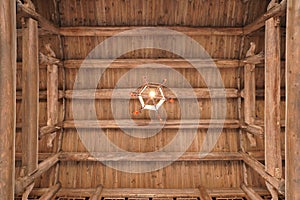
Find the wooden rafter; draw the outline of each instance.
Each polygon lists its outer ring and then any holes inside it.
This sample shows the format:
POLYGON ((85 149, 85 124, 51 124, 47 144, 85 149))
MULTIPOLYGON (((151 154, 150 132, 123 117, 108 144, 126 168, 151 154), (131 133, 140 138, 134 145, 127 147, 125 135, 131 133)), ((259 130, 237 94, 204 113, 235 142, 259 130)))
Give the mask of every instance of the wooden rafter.
MULTIPOLYGON (((117 124, 114 120, 102 120, 98 121, 88 120, 80 120, 76 121, 76 125, 73 120, 68 120, 63 122, 62 127, 65 128, 97 128, 110 129, 127 128, 131 129, 134 128, 136 129, 143 128, 143 126, 148 124, 148 120, 135 120, 136 125, 138 126, 133 127, 129 120, 119 120, 117 124)), ((209 126, 212 126, 216 128, 219 127, 223 126, 223 128, 232 128, 232 129, 240 127, 239 120, 231 120, 227 119, 223 120, 211 119, 213 120, 207 119, 203 119, 199 120, 167 120, 165 124, 164 125, 164 129, 176 129, 180 128, 184 129, 195 128, 209 128, 209 126)), ((155 129, 159 126, 161 125, 159 121, 157 123, 147 127, 149 129, 153 128, 155 129)))
MULTIPOLYGON (((185 88, 172 88, 172 92, 168 89, 164 91, 165 98, 182 99, 188 99, 197 98, 201 99, 212 98, 223 98, 224 96, 227 98, 237 98, 239 95, 237 89, 231 88, 223 89, 219 89, 215 88, 210 90, 206 88, 195 88, 191 89, 185 88), (172 93, 176 93, 176 95, 172 93)), ((134 87, 129 89, 109 89, 87 90, 66 90, 64 98, 68 99, 113 99, 126 99, 130 98, 130 93, 136 89, 134 87)), ((137 99, 136 97, 132 97, 133 99, 137 99)))
MULTIPOLYGON (((210 60, 200 59, 191 59, 187 60, 181 59, 165 59, 161 58, 157 59, 149 59, 119 59, 115 60, 103 59, 78 60, 68 60, 64 61, 64 68, 94 68, 98 69, 105 68, 109 66, 109 68, 120 69, 120 68, 125 69, 129 69, 134 68, 137 66, 150 63, 154 63, 166 65, 170 67, 178 69, 185 68, 194 68, 188 61, 189 61, 193 64, 197 64, 203 67, 211 67, 212 60, 216 66, 220 68, 236 68, 240 66, 240 61, 236 59, 214 59, 210 60)), ((153 65, 152 69, 158 68, 162 67, 158 65, 153 65)), ((148 68, 152 66, 147 66, 148 68)))
MULTIPOLYGON (((172 26, 168 26, 158 27, 156 26, 157 31, 152 33, 156 35, 166 35, 173 34, 170 32, 160 31, 159 27, 160 28, 168 29, 179 32, 185 34, 189 36, 206 35, 232 35, 230 36, 238 35, 238 36, 243 34, 243 29, 240 27, 213 27, 215 28, 207 27, 194 27, 172 26)), ((60 27, 60 34, 64 36, 100 36, 104 36, 108 37, 113 36, 123 31, 133 30, 137 28, 143 28, 147 31, 147 28, 154 28, 152 27, 127 27, 121 26, 123 27, 60 27)), ((127 34, 122 34, 122 36, 140 36, 144 32, 135 31, 137 32, 130 32, 127 34)))
MULTIPOLYGON (((163 198, 168 197, 195 197, 195 198, 199 197, 199 190, 196 188, 172 189, 161 189, 139 188, 103 188, 102 196, 107 197, 115 198, 130 197, 134 198, 135 197, 155 197, 159 198, 159 197, 163 198)), ((216 188, 214 189, 207 189, 208 194, 213 197, 245 197, 244 191, 239 188, 216 188)), ((68 196, 75 197, 73 196, 90 197, 95 192, 95 188, 62 188, 57 194, 57 196, 64 197, 68 196)), ((32 194, 37 196, 43 194, 49 188, 38 188, 33 190, 32 194)), ((269 193, 265 190, 260 188, 253 188, 258 194, 262 195, 266 195, 269 193)))
MULTIPOLYGON (((144 161, 142 162, 161 161, 170 161, 175 160, 173 159, 179 155, 175 152, 159 152, 151 154, 146 156, 143 154, 132 156, 127 153, 119 152, 101 152, 97 153, 95 152, 91 154, 87 152, 62 152, 59 158, 62 162, 71 161, 95 161, 93 162, 100 161, 133 161, 137 162, 144 161), (96 155, 97 157, 92 156, 96 155)), ((186 152, 175 161, 213 161, 222 160, 222 161, 226 160, 235 161, 242 160, 242 156, 236 152, 224 152, 220 153, 216 152, 212 152, 207 154, 196 152, 186 152)))

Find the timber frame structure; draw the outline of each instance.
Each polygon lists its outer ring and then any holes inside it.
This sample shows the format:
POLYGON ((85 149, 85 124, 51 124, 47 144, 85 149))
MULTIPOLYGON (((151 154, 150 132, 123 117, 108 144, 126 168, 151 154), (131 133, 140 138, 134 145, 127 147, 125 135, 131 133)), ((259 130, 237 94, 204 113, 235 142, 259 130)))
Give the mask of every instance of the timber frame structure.
MULTIPOLYGON (((183 2, 175 1, 161 2, 157 0, 140 1, 68 0, 41 1, 35 0, 0 0, 0 7, 0 86, 1 90, 0 101, 0 196, 6 199, 141 199, 198 199, 202 200, 217 199, 281 199, 296 200, 300 199, 300 124, 299 120, 300 116, 300 0, 290 0, 255 2, 255 0, 228 0, 227 11, 218 9, 225 5, 221 0, 202 1, 194 0, 183 2), (124 118, 120 125, 112 119, 110 111, 98 111, 99 122, 83 118, 75 123, 72 111, 72 101, 87 101, 95 100, 95 105, 110 105, 115 85, 123 74, 139 65, 153 63, 166 65, 184 75, 190 81, 204 116, 198 122, 192 119, 181 122, 177 114, 178 110, 172 105, 166 107, 172 111, 164 125, 161 138, 154 141, 149 140, 146 147, 135 147, 136 142, 127 142, 128 138, 119 135, 122 130, 132 128, 124 118), (100 58, 81 63, 92 48, 104 40, 121 32, 140 27, 153 27, 164 27, 190 36, 204 47, 212 57, 223 78, 227 103, 227 114, 225 120, 211 119, 207 109, 211 96, 218 98, 219 89, 208 90, 199 77, 195 78, 192 66, 183 59, 168 52, 149 50, 142 52, 131 52, 111 63, 111 58, 100 58), (168 167, 151 172, 136 174, 127 173, 112 169, 102 164, 83 147, 75 129, 83 129, 92 135, 99 127, 99 123, 111 140, 116 140, 116 144, 133 152, 155 151, 168 142, 176 129, 198 129, 197 137, 189 149, 168 167), (86 70, 103 69, 107 64, 111 64, 102 81, 93 93, 87 88, 76 91, 72 88, 79 68, 86 70), (198 155, 205 132, 212 123, 215 128, 222 127, 223 131, 215 148, 204 157, 198 155), (211 15, 221 16, 218 24, 217 17, 212 17, 211 21, 194 23, 195 19, 207 16, 196 11, 189 15, 189 9, 206 5, 211 7, 211 15), (238 8, 243 8, 246 13, 236 12, 226 20, 226 15, 233 5, 238 8), (181 22, 173 22, 170 16, 182 17, 181 22), (152 13, 143 15, 148 6, 152 13), (150 16, 162 15, 151 20, 150 16), (170 11, 178 7, 178 13, 170 11), (135 6, 141 7, 134 13, 135 6), (235 17, 242 23, 234 22, 235 17), (106 15, 106 22, 101 18, 106 15), (98 6, 103 7, 102 12, 98 6)), ((174 152, 164 152, 147 158, 108 151, 100 153, 100 162, 140 163, 163 162, 172 160, 174 152)), ((191 101, 187 91, 179 85, 174 84, 184 101, 191 101)), ((133 88, 120 88, 117 92, 119 101, 133 88)), ((145 124, 147 120, 147 115, 134 119, 136 123, 145 124)), ((176 94, 167 91, 166 97, 176 99, 176 94)), ((192 56, 193 63, 207 62, 192 56)), ((83 105, 82 112, 89 112, 83 105)), ((122 37, 133 37, 126 34, 122 37)), ((161 70, 156 67, 152 70, 161 70)))

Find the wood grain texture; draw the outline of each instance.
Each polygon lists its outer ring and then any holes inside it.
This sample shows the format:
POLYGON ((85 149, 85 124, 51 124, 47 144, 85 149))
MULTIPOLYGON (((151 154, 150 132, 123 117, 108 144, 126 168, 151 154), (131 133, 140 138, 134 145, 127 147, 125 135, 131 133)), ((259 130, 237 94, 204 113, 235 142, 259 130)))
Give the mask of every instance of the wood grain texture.
MULTIPOLYGON (((265 34, 265 100, 264 121, 265 125, 264 129, 265 135, 265 166, 266 172, 275 177, 279 179, 282 178, 282 169, 281 146, 280 109, 280 44, 280 21, 279 17, 272 17, 266 21, 265 34)), ((267 185, 274 200, 278 199, 277 193, 272 187, 267 185)), ((275 5, 276 7, 275 1, 271 1, 268 7, 270 11, 275 5)))
POLYGON ((61 183, 58 183, 54 185, 48 188, 50 189, 40 197, 39 200, 49 200, 53 199, 53 196, 54 198, 56 194, 61 188, 61 183))
POLYGON ((16 4, 15 1, 5 0, 0 2, 0 28, 1 32, 0 39, 0 86, 1 90, 0 101, 0 162, 0 196, 6 199, 14 199, 15 163, 14 157, 15 151, 15 133, 16 111, 16 73, 16 29, 15 31, 16 23, 16 13, 15 8, 16 4))
POLYGON ((299 21, 300 13, 299 15, 300 2, 296 0, 288 0, 287 19, 287 38, 286 42, 287 48, 286 57, 287 55, 286 72, 286 96, 287 100, 286 105, 286 133, 285 131, 286 144, 286 199, 291 199, 295 200, 300 198, 300 192, 298 188, 300 188, 300 170, 299 166, 300 160, 299 154, 300 144, 300 124, 299 120, 300 114, 300 104, 299 106, 300 98, 300 86, 299 88, 300 80, 300 67, 299 69, 300 61, 300 46, 299 48, 300 39, 299 35, 300 29, 299 21))
POLYGON ((24 175, 29 175, 33 173, 37 168, 38 164, 38 160, 37 156, 38 152, 38 140, 39 98, 39 76, 38 43, 38 33, 37 31, 38 25, 36 20, 30 18, 26 18, 23 30, 23 51, 22 49, 24 60, 23 58, 22 79, 22 104, 23 108, 22 119, 22 148, 23 154, 22 163, 24 171, 24 175))

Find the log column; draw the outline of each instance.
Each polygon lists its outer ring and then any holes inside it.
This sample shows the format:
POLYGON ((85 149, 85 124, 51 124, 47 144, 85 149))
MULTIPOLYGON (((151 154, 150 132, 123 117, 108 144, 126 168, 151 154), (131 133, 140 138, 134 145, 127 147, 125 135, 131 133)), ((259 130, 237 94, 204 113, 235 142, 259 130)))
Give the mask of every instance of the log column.
POLYGON ((1 90, 0 101, 0 178, 0 197, 6 199, 13 199, 14 197, 15 162, 14 158, 15 150, 15 132, 16 98, 16 27, 16 2, 11 0, 1 0, 0 3, 0 86, 1 90))
POLYGON ((287 17, 287 22, 286 55, 286 136, 286 179, 286 199, 291 200, 296 200, 300 199, 300 190, 299 192, 300 184, 300 139, 300 79, 300 36, 299 38, 300 30, 300 0, 288 0, 287 17))
MULTIPOLYGON (((279 17, 274 17, 266 20, 265 37, 265 109, 264 113, 265 131, 265 166, 266 172, 275 177, 279 179, 282 178, 282 165, 280 137, 281 132, 280 125, 280 60, 280 24, 279 17)), ((273 187, 267 183, 267 186, 271 193, 274 200, 278 199, 277 191, 273 187)), ((272 9, 276 5, 275 0, 272 0, 268 6, 268 10, 272 9)))
POLYGON ((25 18, 23 27, 22 32, 22 64, 22 106, 23 110, 22 121, 22 159, 23 171, 22 175, 30 175, 37 169, 38 165, 38 140, 39 106, 39 71, 38 48, 38 22, 30 18, 25 18))

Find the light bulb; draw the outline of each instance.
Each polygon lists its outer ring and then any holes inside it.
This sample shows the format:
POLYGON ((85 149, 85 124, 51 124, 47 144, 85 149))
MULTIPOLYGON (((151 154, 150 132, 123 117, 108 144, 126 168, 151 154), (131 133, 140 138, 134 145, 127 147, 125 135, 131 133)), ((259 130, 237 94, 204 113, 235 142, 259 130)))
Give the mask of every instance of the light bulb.
POLYGON ((152 98, 154 98, 156 94, 155 91, 151 90, 149 93, 149 97, 152 98))

